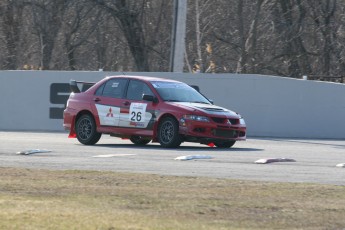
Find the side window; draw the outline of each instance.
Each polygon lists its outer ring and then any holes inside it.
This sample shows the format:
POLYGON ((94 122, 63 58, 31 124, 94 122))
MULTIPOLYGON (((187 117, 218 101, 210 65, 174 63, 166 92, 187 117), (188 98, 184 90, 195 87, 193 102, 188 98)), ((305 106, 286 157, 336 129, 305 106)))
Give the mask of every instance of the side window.
POLYGON ((111 79, 105 83, 103 91, 102 96, 116 98, 122 98, 123 96, 127 81, 126 79, 111 79))
POLYGON ((155 96, 153 92, 151 90, 148 85, 145 84, 143 88, 143 94, 155 96))
POLYGON ((142 100, 142 98, 143 94, 154 95, 150 89, 147 85, 147 84, 141 81, 133 80, 131 80, 128 87, 127 96, 126 98, 130 100, 142 100))
POLYGON ((96 90, 95 95, 98 96, 102 96, 104 87, 105 85, 105 83, 103 84, 96 90))

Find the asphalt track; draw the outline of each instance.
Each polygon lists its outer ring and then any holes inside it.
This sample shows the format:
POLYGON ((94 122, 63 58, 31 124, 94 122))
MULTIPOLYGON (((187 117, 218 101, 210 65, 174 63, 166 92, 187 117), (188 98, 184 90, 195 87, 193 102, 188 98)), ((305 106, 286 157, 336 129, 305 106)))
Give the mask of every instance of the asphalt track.
POLYGON ((0 132, 0 167, 14 167, 59 170, 89 170, 146 173, 168 175, 225 178, 261 181, 288 182, 301 182, 325 184, 345 185, 345 168, 336 167, 337 164, 345 163, 345 140, 323 140, 255 138, 251 138, 243 142, 237 142, 232 149, 219 149, 192 143, 183 143, 179 149, 163 149, 156 143, 141 147, 135 146, 128 140, 123 140, 104 135, 98 144, 93 146, 80 145, 76 139, 68 139, 66 133, 4 132, 0 132), (255 161, 263 158, 288 158, 296 160, 296 162, 284 162, 265 164, 254 164, 255 161), (209 155, 213 159, 202 159, 183 161, 173 160, 177 157, 187 155, 209 155), (40 149, 51 150, 51 152, 26 155, 18 155, 17 152, 31 149, 40 149))

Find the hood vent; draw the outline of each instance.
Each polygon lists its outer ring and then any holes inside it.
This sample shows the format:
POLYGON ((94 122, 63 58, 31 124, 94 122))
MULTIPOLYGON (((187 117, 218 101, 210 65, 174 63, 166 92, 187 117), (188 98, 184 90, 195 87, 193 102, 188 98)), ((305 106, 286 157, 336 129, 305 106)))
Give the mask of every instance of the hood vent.
POLYGON ((207 111, 216 112, 223 112, 224 110, 220 108, 212 108, 198 107, 199 108, 207 111))

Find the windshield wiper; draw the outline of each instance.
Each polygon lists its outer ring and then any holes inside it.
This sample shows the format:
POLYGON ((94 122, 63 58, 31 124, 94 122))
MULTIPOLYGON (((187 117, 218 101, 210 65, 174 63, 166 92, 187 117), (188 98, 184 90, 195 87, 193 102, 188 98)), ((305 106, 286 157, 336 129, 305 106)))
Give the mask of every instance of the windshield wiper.
POLYGON ((165 100, 163 101, 170 102, 182 102, 180 100, 168 99, 169 100, 165 100))

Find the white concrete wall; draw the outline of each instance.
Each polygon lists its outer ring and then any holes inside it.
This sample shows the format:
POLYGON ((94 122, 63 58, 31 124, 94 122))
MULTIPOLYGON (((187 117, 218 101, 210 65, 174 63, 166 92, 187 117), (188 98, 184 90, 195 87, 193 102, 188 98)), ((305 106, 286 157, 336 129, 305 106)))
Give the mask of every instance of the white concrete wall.
MULTIPOLYGON (((328 138, 345 139, 345 85, 341 84, 311 81, 259 75, 217 74, 134 73, 125 73, 129 75, 143 75, 174 79, 199 86, 204 95, 214 100, 215 104, 231 109, 243 115, 246 120, 248 128, 248 136, 269 137, 321 138, 328 138)), ((0 130, 55 131, 63 131, 62 119, 51 119, 50 108, 64 108, 64 103, 59 104, 58 98, 62 99, 69 94, 60 93, 54 97, 51 93, 51 85, 57 83, 69 83, 70 79, 89 81, 97 81, 106 76, 120 74, 105 72, 73 72, 51 71, 0 71, 0 130)))

